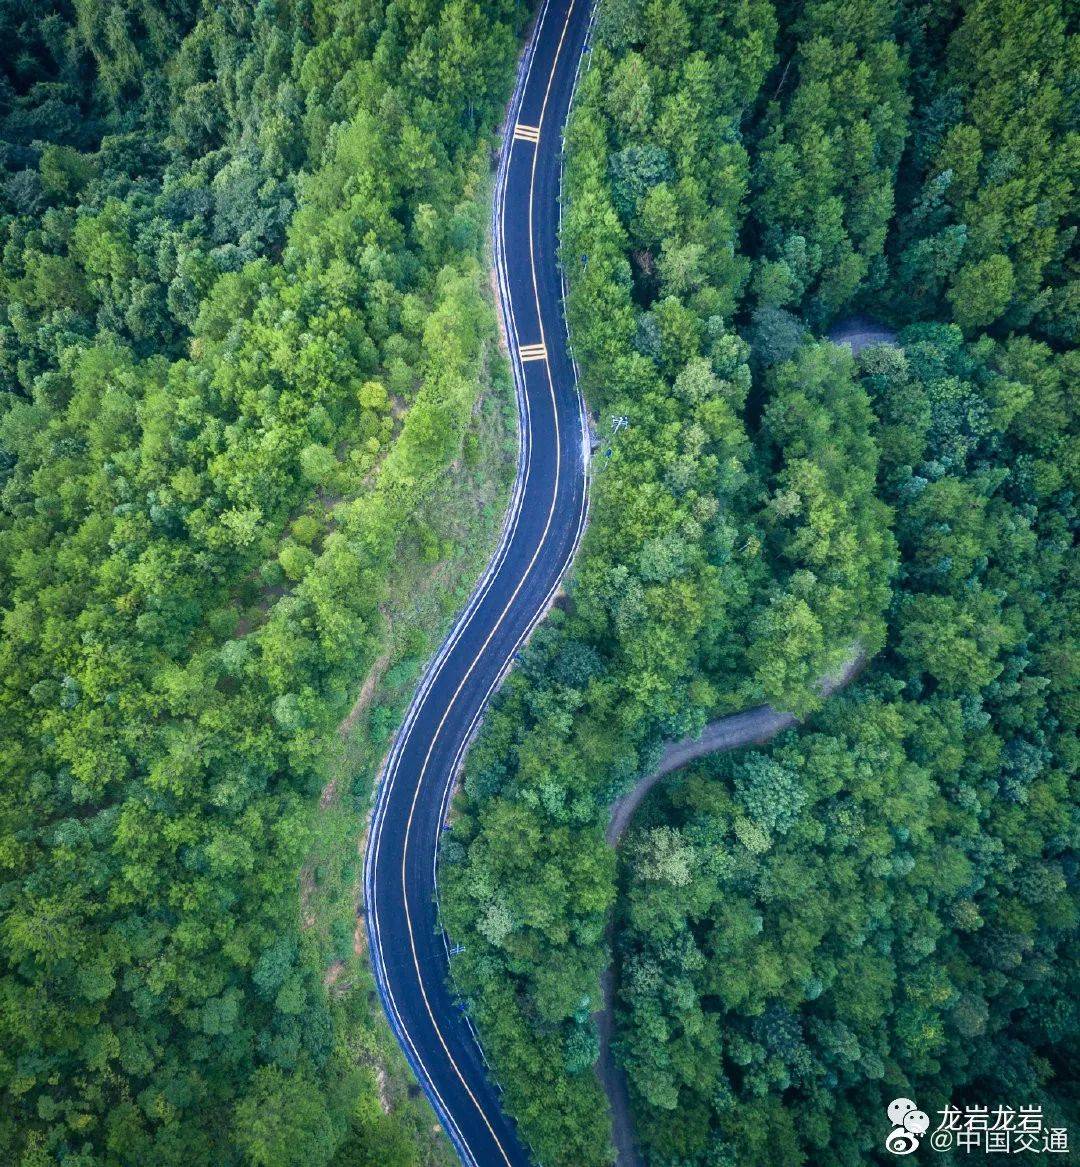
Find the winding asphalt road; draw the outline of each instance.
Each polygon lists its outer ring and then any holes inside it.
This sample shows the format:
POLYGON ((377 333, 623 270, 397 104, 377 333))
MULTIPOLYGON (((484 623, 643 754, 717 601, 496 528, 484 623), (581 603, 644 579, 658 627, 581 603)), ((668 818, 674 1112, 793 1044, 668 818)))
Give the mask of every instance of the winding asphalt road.
POLYGON ((365 862, 365 920, 379 993, 394 1033, 463 1163, 477 1167, 525 1167, 531 1160, 487 1073, 479 1045, 448 984, 449 955, 437 911, 436 850, 458 767, 490 697, 528 634, 546 612, 577 547, 586 518, 588 439, 562 308, 563 285, 557 259, 562 133, 592 16, 592 0, 546 0, 521 65, 507 121, 493 207, 493 234, 500 307, 514 370, 521 436, 517 480, 499 547, 459 620, 427 671, 390 752, 376 798, 365 862))

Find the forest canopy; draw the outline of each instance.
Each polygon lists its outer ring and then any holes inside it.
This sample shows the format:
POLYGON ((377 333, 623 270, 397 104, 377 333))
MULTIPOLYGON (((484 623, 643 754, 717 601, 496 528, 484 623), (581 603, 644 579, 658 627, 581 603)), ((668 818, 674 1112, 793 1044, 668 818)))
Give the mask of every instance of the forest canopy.
POLYGON ((610 1124, 595 1073, 601 971, 615 964, 615 1057, 626 1075, 637 1141, 648 1163, 662 1166, 882 1162, 884 1109, 894 1096, 918 1098, 920 1107, 1042 1104, 1048 1126, 1077 1125, 1076 632, 1077 373, 1076 335, 1077 32, 1059 0, 700 3, 689 0, 609 0, 600 6, 594 43, 569 126, 563 240, 571 333, 602 440, 591 523, 565 602, 536 637, 501 695, 467 764, 460 818, 442 850, 444 918, 464 950, 453 967, 515 1114, 543 1162, 571 1167, 611 1162, 610 1124), (701 762, 647 799, 617 858, 603 838, 611 802, 655 767, 663 742, 697 733, 708 720, 764 701, 808 719, 773 745, 701 762), (853 688, 823 706, 817 683, 858 649, 871 661, 853 688), (883 345, 830 344, 832 327, 868 317, 883 345))
MULTIPOLYGON (((545 1167, 600 1167, 613 1160, 595 1014, 613 970, 615 1058, 626 1076, 637 1140, 651 1167, 883 1163, 881 1115, 906 1095, 929 1112, 953 1104, 1043 1106, 1047 1124, 1077 1130, 1077 15, 1064 0, 602 0, 566 135, 561 252, 569 293, 565 304, 598 440, 589 529, 565 592, 498 694, 465 767, 452 827, 439 850, 454 981, 503 1088, 505 1104, 545 1167), (767 702, 802 722, 772 743, 698 762, 643 804, 618 853, 604 839, 611 803, 652 772, 667 742, 694 736, 711 720, 767 702), (858 654, 868 662, 856 683, 826 701, 819 682, 858 654), (885 344, 833 343, 861 321, 885 344)), ((512 0, 0 0, 0 1158, 23 1167, 102 1164, 394 1167, 439 1162, 430 1113, 389 1104, 366 984, 332 983, 339 962, 357 959, 354 887, 358 830, 318 837, 339 727, 362 684, 389 661, 387 592, 404 558, 432 577, 459 552, 446 533, 462 474, 489 485, 505 468, 478 461, 477 408, 489 388, 508 389, 490 302, 485 228, 495 136, 529 13, 512 0), (329 867, 345 888, 333 923, 313 920, 329 867)), ((411 635, 383 681, 407 695, 431 643, 411 635)), ((393 732, 395 706, 377 704, 368 735, 377 757, 393 732)), ((358 774, 341 790, 358 821, 369 803, 358 774)))
POLYGON ((338 725, 383 646, 386 583, 404 544, 429 565, 449 555, 425 514, 460 458, 484 384, 507 375, 497 355, 483 249, 492 130, 508 91, 523 13, 513 4, 321 1, 248 3, 14 0, 1 4, 0 133, 0 755, 0 1159, 9 1164, 247 1164, 416 1163, 420 1151, 376 1079, 378 1026, 363 987, 324 984, 327 961, 354 954, 355 897, 324 948, 301 901, 301 879, 338 725))

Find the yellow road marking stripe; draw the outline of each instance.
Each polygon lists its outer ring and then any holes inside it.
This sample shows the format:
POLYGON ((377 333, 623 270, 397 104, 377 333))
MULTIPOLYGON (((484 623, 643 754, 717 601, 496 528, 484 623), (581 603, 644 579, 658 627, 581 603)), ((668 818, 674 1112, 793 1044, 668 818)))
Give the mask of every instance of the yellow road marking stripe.
MULTIPOLYGON (((509 1165, 510 1161, 486 1114, 469 1087, 447 1044, 430 1004, 420 969, 406 885, 407 856, 415 812, 424 777, 438 738, 453 706, 487 647, 494 637, 535 565, 548 534, 554 512, 561 467, 561 441, 558 431, 558 412, 555 408, 556 442, 555 489, 552 496, 543 532, 524 573, 451 698, 434 733, 416 781, 410 812, 406 823, 401 868, 405 920, 410 942, 411 953, 424 1006, 447 1059, 490 1133, 504 1161, 509 1165)), ((534 153, 529 195, 529 213, 530 255, 535 301, 539 317, 540 312, 532 226, 536 167, 536 157, 534 153)), ((547 82, 541 114, 541 123, 547 105, 570 19, 575 3, 570 1, 547 82)), ((410 1044, 419 1064, 424 1068, 433 1087, 435 1083, 410 1037, 410 1044)), ((448 1117, 458 1131, 458 1135, 471 1156, 472 1150, 444 1104, 448 1117)), ((554 407, 554 388, 549 365, 548 370, 549 391, 554 407)), ((538 140, 538 127, 523 127, 536 130, 537 139, 525 138, 520 140, 538 140)), ((399 1014, 403 1032, 408 1032, 399 1014)), ((543 323, 541 318, 540 327, 543 336, 543 323)))
POLYGON ((528 141, 534 143, 538 143, 540 135, 539 127, 532 126, 521 123, 515 125, 513 136, 515 140, 528 141))
POLYGON ((520 346, 519 350, 522 361, 546 360, 547 356, 546 345, 542 343, 537 344, 520 346))

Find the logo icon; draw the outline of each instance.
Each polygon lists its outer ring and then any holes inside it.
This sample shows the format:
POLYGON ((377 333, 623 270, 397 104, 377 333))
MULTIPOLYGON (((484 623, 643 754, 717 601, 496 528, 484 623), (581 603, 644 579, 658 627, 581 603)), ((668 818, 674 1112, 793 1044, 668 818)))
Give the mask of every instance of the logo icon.
POLYGON ((899 1156, 910 1154, 917 1150, 920 1144, 920 1138, 928 1129, 930 1122, 928 1115, 917 1108, 916 1103, 908 1098, 896 1098, 887 1107, 887 1115, 894 1128, 885 1140, 885 1146, 888 1151, 899 1156))

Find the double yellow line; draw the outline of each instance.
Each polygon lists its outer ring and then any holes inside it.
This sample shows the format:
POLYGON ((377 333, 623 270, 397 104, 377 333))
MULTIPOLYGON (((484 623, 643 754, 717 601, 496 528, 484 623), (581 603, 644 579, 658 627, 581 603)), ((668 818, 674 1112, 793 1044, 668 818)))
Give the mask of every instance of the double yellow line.
MULTIPOLYGON (((448 702, 429 745, 417 779, 404 836, 401 875, 406 927, 418 983, 427 1014, 449 1063, 486 1126, 507 1167, 513 1165, 480 1102, 476 1098, 450 1050, 428 999, 420 966, 410 909, 407 882, 407 862, 414 819, 423 782, 438 739, 457 699, 508 614, 531 573, 546 542, 552 524, 561 478, 561 439, 558 410, 550 365, 547 361, 546 339, 538 290, 534 229, 534 201, 538 150, 534 149, 530 174, 528 222, 531 272, 536 313, 541 339, 538 344, 520 345, 511 302, 507 306, 514 346, 521 362, 544 360, 555 427, 555 480, 543 531, 527 567, 448 702)), ((571 0, 548 76, 538 126, 516 123, 508 146, 511 154, 516 141, 538 145, 556 71, 576 0, 571 0)), ((401 1031, 450 1124, 458 1133, 455 1141, 473 1163, 478 1161, 437 1088, 431 1075, 406 1028, 384 971, 383 977, 389 1002, 401 1031)), ((508 666, 508 657, 487 691, 467 733, 457 750, 451 773, 455 772, 489 697, 508 666)), ((413 728, 411 721, 395 754, 392 769, 385 775, 383 802, 387 805, 400 765, 400 759, 413 728)), ((377 868, 384 818, 379 818, 373 841, 373 871, 377 868)), ((375 904, 371 903, 372 927, 377 938, 378 958, 385 971, 375 904)), ((542 607, 514 645, 514 651, 544 612, 542 607)), ((578 520, 578 536, 585 514, 584 494, 578 520)), ((545 604, 551 600, 560 583, 558 578, 546 597, 545 604)), ((500 216, 500 233, 505 229, 505 209, 500 216)), ((504 546, 508 548, 515 531, 509 531, 504 546)), ((535 34, 538 43, 544 16, 535 34)), ((495 573, 489 578, 487 589, 494 581, 495 573)), ((373 894, 377 879, 370 881, 373 894)), ((530 463, 531 467, 531 422, 530 418, 530 463)), ((522 92, 528 87, 529 74, 522 92)), ((431 684, 442 668, 441 663, 431 684)))

